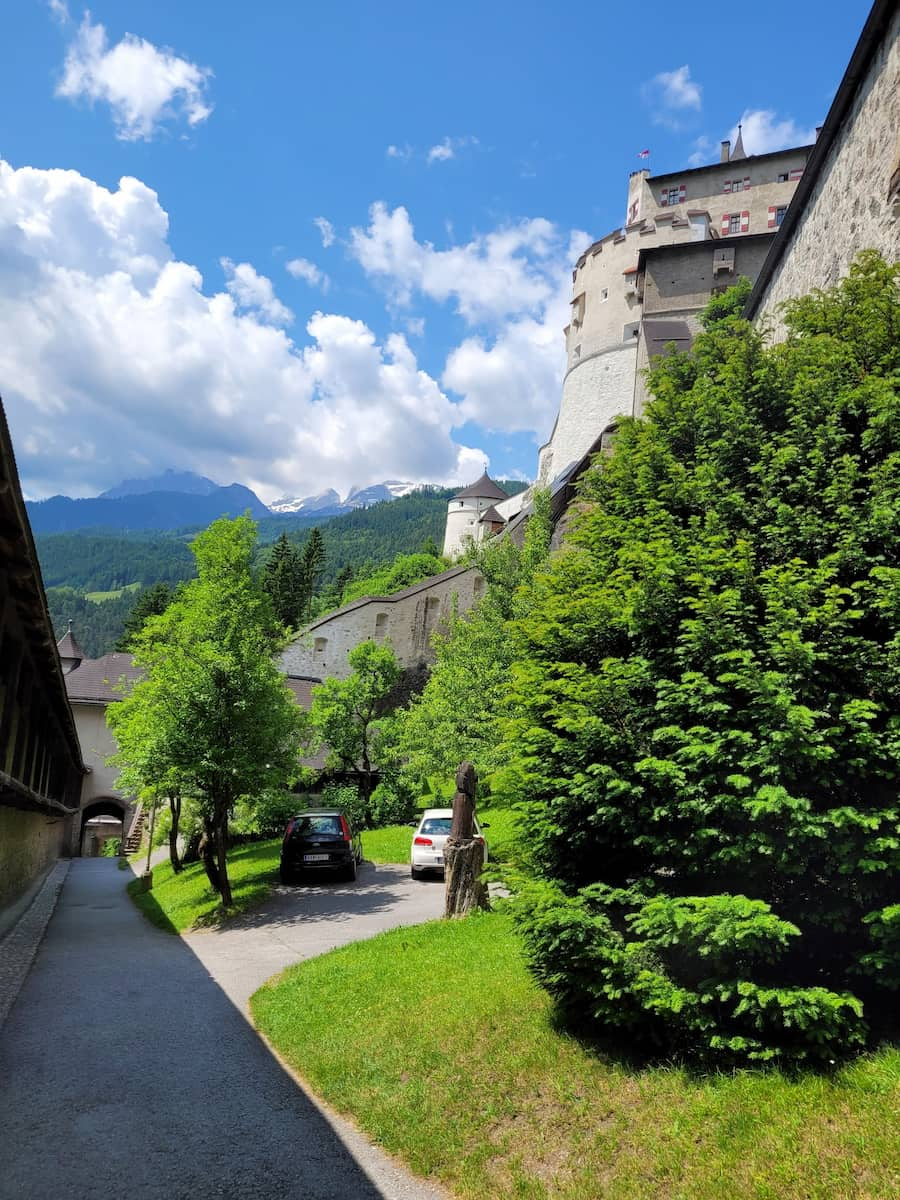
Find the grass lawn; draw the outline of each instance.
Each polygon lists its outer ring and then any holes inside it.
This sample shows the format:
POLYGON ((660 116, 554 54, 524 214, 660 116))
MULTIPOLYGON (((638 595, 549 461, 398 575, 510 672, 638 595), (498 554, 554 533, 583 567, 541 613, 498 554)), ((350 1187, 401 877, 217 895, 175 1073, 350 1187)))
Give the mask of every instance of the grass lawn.
POLYGON ((152 923, 171 932, 181 932, 192 927, 218 924, 225 917, 252 907, 262 901, 278 878, 280 838, 236 847, 228 856, 228 867, 234 902, 234 907, 226 911, 221 908, 218 895, 210 887, 201 863, 187 865, 177 877, 168 862, 153 867, 153 891, 141 892, 138 878, 128 884, 128 890, 138 907, 152 923))
POLYGON ((258 1026, 312 1088, 421 1174, 440 1180, 462 1199, 513 1200, 895 1200, 900 1194, 900 1052, 889 1048, 826 1077, 808 1074, 791 1079, 776 1072, 694 1077, 674 1067, 640 1071, 590 1055, 580 1043, 554 1030, 548 998, 533 985, 521 960, 518 944, 503 913, 400 929, 297 965, 257 991, 250 1004, 258 1026))
POLYGON ((85 598, 95 603, 101 603, 110 599, 115 599, 120 597, 127 592, 131 592, 139 590, 141 585, 138 581, 124 586, 122 588, 108 591, 96 591, 85 593, 85 598))
MULTIPOLYGON (((362 834, 364 857, 373 863, 409 863, 413 830, 407 825, 394 825, 375 830, 365 830, 362 834)), ((515 839, 515 823, 516 815, 512 810, 486 808, 478 813, 479 821, 490 826, 485 832, 491 861, 507 861, 515 839)))

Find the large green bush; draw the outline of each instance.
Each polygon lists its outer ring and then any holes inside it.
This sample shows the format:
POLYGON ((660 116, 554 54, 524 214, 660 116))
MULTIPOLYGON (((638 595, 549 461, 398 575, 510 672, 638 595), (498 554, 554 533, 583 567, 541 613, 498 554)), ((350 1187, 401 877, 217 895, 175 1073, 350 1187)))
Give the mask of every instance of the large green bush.
POLYGON ((888 1030, 897 1010, 900 963, 898 764, 900 757, 900 343, 899 270, 869 253, 838 287, 787 306, 788 341, 775 347, 720 303, 690 355, 677 354, 656 364, 650 379, 654 400, 644 421, 623 420, 612 455, 588 476, 582 493, 586 509, 562 552, 535 584, 532 606, 519 623, 520 652, 513 692, 521 714, 510 730, 510 777, 523 799, 538 882, 523 893, 519 917, 536 974, 570 1016, 665 1054, 679 1052, 720 1062, 831 1060, 888 1030))

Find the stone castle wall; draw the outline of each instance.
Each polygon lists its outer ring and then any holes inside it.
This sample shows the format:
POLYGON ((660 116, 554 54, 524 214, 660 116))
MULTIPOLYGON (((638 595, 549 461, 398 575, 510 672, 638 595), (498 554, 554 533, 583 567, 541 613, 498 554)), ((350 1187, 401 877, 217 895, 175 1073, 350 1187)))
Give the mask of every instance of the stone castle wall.
POLYGON ((855 255, 864 248, 875 248, 891 261, 900 257, 900 216, 897 203, 891 201, 891 182, 900 166, 900 10, 895 9, 894 16, 823 164, 798 221, 781 251, 780 259, 755 311, 758 318, 768 318, 777 339, 786 333, 777 308, 784 300, 806 294, 815 287, 828 288, 845 275, 855 255))
POLYGON ((280 657, 279 666, 287 675, 344 679, 351 673, 347 655, 352 648, 368 639, 389 641, 402 667, 411 667, 433 661, 432 635, 447 625, 455 602, 459 612, 467 612, 484 591, 484 579, 475 568, 457 568, 393 596, 365 599, 343 608, 316 622, 285 648, 280 657))

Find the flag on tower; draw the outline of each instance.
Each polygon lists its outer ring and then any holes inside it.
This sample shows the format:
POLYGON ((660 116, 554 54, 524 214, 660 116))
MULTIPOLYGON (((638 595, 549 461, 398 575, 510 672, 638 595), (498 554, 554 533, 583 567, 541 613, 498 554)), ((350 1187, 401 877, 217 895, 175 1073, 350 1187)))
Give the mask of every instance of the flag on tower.
POLYGON ((645 149, 638 153, 638 157, 642 159, 650 157, 650 149, 645 149))

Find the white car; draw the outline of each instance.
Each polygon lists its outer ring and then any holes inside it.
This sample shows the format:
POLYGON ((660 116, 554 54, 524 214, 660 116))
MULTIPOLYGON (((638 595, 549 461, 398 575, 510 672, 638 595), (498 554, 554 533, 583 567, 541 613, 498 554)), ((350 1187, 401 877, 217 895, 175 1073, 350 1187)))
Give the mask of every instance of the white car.
MULTIPOLYGON (((413 836, 411 850, 411 875, 413 879, 421 879, 426 872, 444 873, 443 849, 451 829, 453 812, 451 808, 425 809, 418 824, 413 823, 415 831, 413 836)), ((474 823, 474 833, 476 838, 481 841, 484 847, 484 862, 488 862, 488 848, 482 833, 482 829, 476 817, 474 823)))

